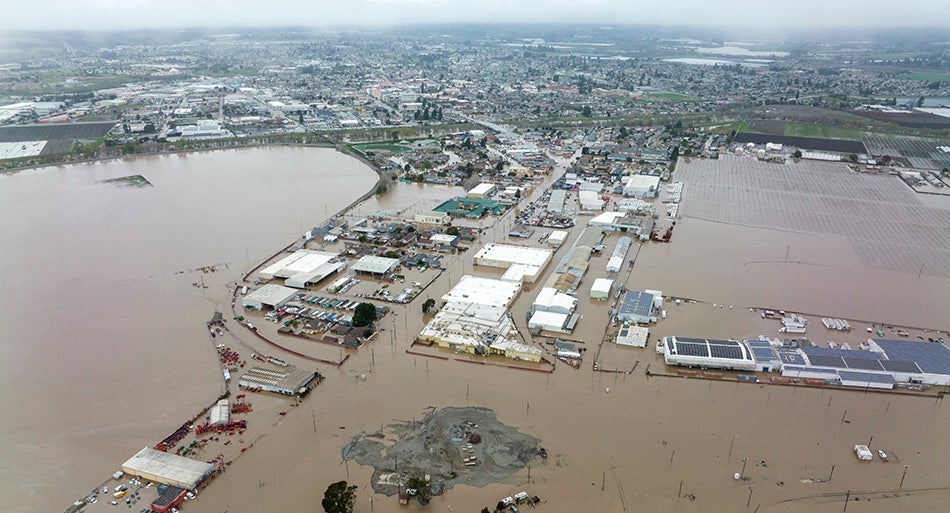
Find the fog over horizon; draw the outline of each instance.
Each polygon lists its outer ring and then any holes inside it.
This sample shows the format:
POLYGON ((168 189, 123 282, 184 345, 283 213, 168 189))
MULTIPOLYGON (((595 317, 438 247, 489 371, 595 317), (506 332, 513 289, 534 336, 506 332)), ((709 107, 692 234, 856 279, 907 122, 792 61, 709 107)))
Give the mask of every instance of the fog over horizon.
POLYGON ((270 0, 192 0, 187 2, 154 0, 37 0, 33 2, 8 3, 0 20, 0 30, 84 30, 99 31, 143 29, 242 27, 283 27, 380 26, 453 23, 572 23, 662 25, 689 25, 708 28, 731 27, 809 29, 904 27, 950 28, 950 11, 943 0, 910 0, 897 4, 885 0, 845 1, 800 0, 796 2, 769 2, 742 0, 720 3, 692 0, 353 0, 343 2, 328 0, 270 0))

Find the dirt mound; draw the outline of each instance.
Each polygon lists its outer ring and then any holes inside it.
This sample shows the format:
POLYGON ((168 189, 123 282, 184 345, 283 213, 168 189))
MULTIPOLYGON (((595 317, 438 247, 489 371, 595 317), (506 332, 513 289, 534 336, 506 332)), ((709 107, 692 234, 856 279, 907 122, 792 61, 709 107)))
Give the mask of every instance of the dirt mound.
POLYGON ((538 456, 538 440, 498 421, 494 412, 487 408, 465 407, 448 407, 428 414, 421 420, 390 425, 384 438, 380 438, 378 433, 366 436, 360 434, 343 447, 343 457, 374 468, 372 487, 375 491, 387 495, 393 495, 411 488, 424 503, 428 496, 440 494, 458 483, 480 487, 490 483, 502 482, 521 469, 538 456))

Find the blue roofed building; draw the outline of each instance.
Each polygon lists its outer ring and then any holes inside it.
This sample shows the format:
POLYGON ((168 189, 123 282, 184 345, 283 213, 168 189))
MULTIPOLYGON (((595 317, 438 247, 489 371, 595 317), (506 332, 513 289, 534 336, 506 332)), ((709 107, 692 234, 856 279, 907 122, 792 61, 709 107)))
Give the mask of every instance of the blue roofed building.
POLYGON ((654 294, 646 292, 629 290, 625 293, 617 309, 616 318, 621 321, 626 322, 647 324, 653 322, 657 322, 656 311, 656 307, 657 300, 654 294))

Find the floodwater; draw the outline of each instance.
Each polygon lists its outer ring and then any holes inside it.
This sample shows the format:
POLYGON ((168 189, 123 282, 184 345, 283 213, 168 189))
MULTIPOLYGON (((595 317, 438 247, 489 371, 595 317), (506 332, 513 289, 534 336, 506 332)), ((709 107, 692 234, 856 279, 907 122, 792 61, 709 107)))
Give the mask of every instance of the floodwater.
POLYGON ((103 480, 139 449, 158 442, 222 391, 220 370, 203 324, 224 299, 225 282, 237 280, 246 270, 373 187, 378 177, 366 165, 328 149, 286 147, 170 155, 64 166, 0 176, 0 331, 0 402, 5 410, 0 428, 0 511, 59 511, 103 480), (134 188, 103 184, 99 180, 142 174, 154 187, 134 188), (217 272, 183 272, 204 266, 217 266, 217 272))
MULTIPOLYGON (((394 422, 420 418, 431 407, 483 405, 497 411, 499 420, 541 440, 550 455, 505 482, 480 488, 458 486, 432 502, 431 511, 478 510, 522 490, 544 499, 537 511, 759 512, 840 511, 848 490, 861 499, 848 506, 853 512, 944 511, 950 499, 942 463, 950 456, 944 433, 950 414, 938 398, 645 376, 644 369, 662 370, 662 361, 652 348, 611 351, 606 368, 634 368, 629 374, 592 372, 593 353, 603 336, 609 305, 588 300, 589 284, 602 273, 616 234, 608 243, 608 254, 595 257, 578 295, 582 319, 571 338, 584 341, 589 351, 580 370, 559 364, 552 375, 406 355, 410 338, 422 328, 421 300, 398 308, 380 324, 397 337, 379 336, 338 368, 285 359, 324 373, 327 381, 275 423, 187 508, 196 512, 317 511, 326 484, 343 478, 358 486, 356 512, 420 511, 370 491, 371 468, 341 461, 341 447, 360 431, 373 432, 394 422), (888 451, 891 461, 857 462, 850 448, 873 437, 871 447, 888 451)), ((276 149, 191 155, 181 159, 205 162, 186 171, 171 157, 148 159, 46 171, 0 179, 0 205, 17 213, 28 209, 45 222, 3 229, 3 240, 28 246, 2 260, 4 294, 3 401, 14 409, 2 431, 3 495, 14 511, 57 510, 97 484, 142 446, 156 443, 220 392, 220 374, 203 325, 215 306, 229 300, 225 284, 300 235, 300 226, 323 218, 323 199, 331 212, 349 202, 298 185, 322 166, 304 172, 266 166, 283 180, 254 181, 258 167, 236 172, 259 151, 265 161, 293 160, 308 150, 276 149), (134 168, 157 184, 154 190, 103 189, 93 183, 101 177, 127 174, 134 168), (229 261, 225 272, 175 275, 174 271, 229 261), (189 188, 152 201, 147 195, 180 184, 186 174, 189 188), (150 227, 121 218, 148 206, 150 227), (239 186, 220 185, 229 172, 245 177, 239 186), (202 223, 189 238, 179 237, 191 223, 202 223), (201 235, 217 238, 204 254, 201 235), (215 206, 191 207, 191 200, 216 202, 215 206), (191 286, 203 277, 209 289, 191 286)), ((761 304, 837 316, 928 326, 946 323, 936 298, 950 289, 938 280, 921 300, 909 296, 915 286, 859 267, 847 244, 824 238, 792 244, 794 261, 836 266, 853 274, 823 275, 820 265, 774 266, 784 259, 791 235, 689 220, 678 222, 671 244, 646 244, 632 272, 620 274, 629 288, 655 288, 670 294, 737 306, 733 309, 714 309, 705 302, 668 308, 670 316, 651 330, 651 340, 664 335, 750 336, 765 325, 743 307, 761 304)), ((456 190, 398 183, 384 196, 359 207, 354 215, 414 208, 456 194, 456 190)), ((444 261, 448 267, 425 292, 439 298, 462 273, 483 273, 471 264, 472 251, 444 261)), ((524 311, 547 277, 542 277, 516 301, 513 319, 525 331, 524 311)), ((510 225, 510 214, 481 238, 503 237, 510 225)), ((364 182, 353 185, 350 199, 373 186, 376 177, 368 173, 364 182)), ((571 239, 555 253, 554 263, 568 250, 571 239)))

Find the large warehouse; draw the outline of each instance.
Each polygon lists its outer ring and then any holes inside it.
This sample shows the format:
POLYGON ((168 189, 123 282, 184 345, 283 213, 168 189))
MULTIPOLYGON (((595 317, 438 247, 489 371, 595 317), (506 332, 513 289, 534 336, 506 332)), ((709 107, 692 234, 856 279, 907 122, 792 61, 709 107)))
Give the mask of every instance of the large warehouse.
POLYGON ((654 198, 658 195, 660 178, 658 176, 640 175, 630 175, 623 180, 623 196, 642 198, 654 198))
POLYGON ((535 282, 552 258, 553 251, 549 249, 510 244, 490 243, 481 248, 474 257, 474 265, 508 269, 501 278, 505 280, 524 282, 535 282))
POLYGON ((279 308, 294 298, 298 292, 294 289, 276 284, 267 284, 252 292, 242 298, 242 304, 244 308, 260 310, 267 308, 275 309, 279 308))
POLYGON ((665 360, 668 365, 680 365, 694 367, 749 371, 755 371, 755 362, 747 346, 739 341, 691 338, 673 336, 664 338, 665 360))
POLYGON ((260 388, 266 391, 292 396, 303 394, 307 385, 318 376, 316 372, 293 367, 277 370, 258 367, 252 367, 242 375, 239 381, 239 386, 247 388, 260 388))
POLYGON ((447 303, 455 302, 470 303, 507 308, 514 302, 521 290, 521 283, 495 279, 478 277, 470 275, 463 275, 459 281, 449 292, 442 296, 442 300, 447 303))
POLYGON ((262 279, 267 280, 284 277, 286 286, 298 288, 304 288, 309 284, 316 284, 332 274, 345 268, 346 264, 342 261, 337 261, 338 255, 333 253, 301 249, 262 269, 259 274, 262 279))
POLYGON ((193 489, 210 474, 213 468, 212 464, 145 447, 122 465, 123 472, 131 475, 138 476, 157 483, 168 483, 186 489, 193 489))
POLYGON ((383 276, 394 271, 399 264, 399 259, 376 256, 371 255, 367 255, 362 257, 350 267, 354 272, 376 276, 383 276))

